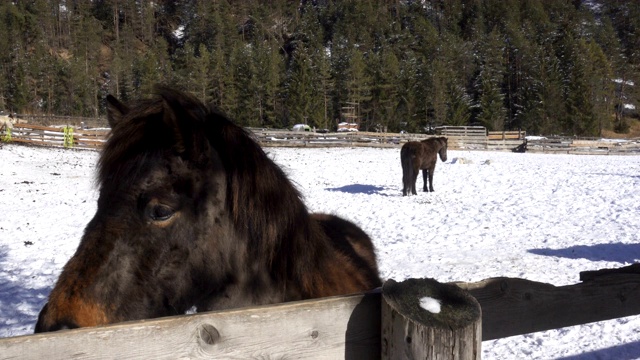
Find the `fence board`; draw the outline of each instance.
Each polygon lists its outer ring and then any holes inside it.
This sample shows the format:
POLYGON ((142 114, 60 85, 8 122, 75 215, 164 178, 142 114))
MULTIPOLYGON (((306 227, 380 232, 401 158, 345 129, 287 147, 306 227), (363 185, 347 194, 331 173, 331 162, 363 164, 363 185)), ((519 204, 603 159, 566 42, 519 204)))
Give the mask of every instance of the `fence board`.
POLYGON ((477 283, 457 284, 469 291, 481 305, 483 315, 482 324, 483 341, 540 331, 640 314, 640 274, 606 274, 582 283, 558 287, 548 284, 521 279, 507 278, 488 279, 477 283))
POLYGON ((493 140, 489 139, 486 144, 486 149, 494 151, 511 151, 515 148, 523 144, 524 140, 511 140, 507 139, 503 140, 493 140))
POLYGON ((43 140, 26 139, 18 137, 12 137, 12 142, 27 144, 31 145, 50 146, 62 146, 57 141, 55 142, 43 140))
POLYGON ((523 140, 526 136, 526 132, 524 131, 492 131, 488 132, 487 136, 489 140, 523 140))
POLYGON ((475 136, 481 136, 486 137, 487 133, 486 128, 482 126, 444 126, 436 128, 436 133, 441 135, 450 136, 462 136, 466 137, 475 136))
POLYGON ((4 339, 0 339, 0 356, 4 359, 41 359, 45 358, 66 359, 78 358, 89 359, 132 359, 136 358, 163 359, 187 358, 192 359, 227 358, 246 359, 251 358, 344 359, 380 359, 380 293, 367 295, 354 295, 243 309, 180 316, 93 328, 80 329, 4 339), (214 326, 218 333, 216 337, 215 331, 205 325, 214 326))
POLYGON ((542 139, 528 140, 527 145, 527 152, 538 153, 589 155, 636 155, 640 154, 640 141, 628 141, 623 143, 602 141, 598 140, 591 140, 564 138, 552 138, 548 139, 542 139))
MULTIPOLYGON (((11 142, 12 141, 34 145, 61 147, 64 146, 64 128, 53 127, 31 124, 16 124, 12 130, 11 142)), ((97 149, 102 147, 110 130, 81 130, 74 129, 72 134, 73 138, 73 148, 90 149, 97 149)))
MULTIPOLYGON (((241 358, 376 359, 380 357, 381 313, 381 295, 375 292, 367 295, 352 295, 273 305, 125 323, 108 326, 0 339, 0 357, 4 359, 85 358, 89 359, 170 358, 241 358), (216 327, 217 333, 206 326, 216 327)), ((476 297, 482 309, 482 341, 539 331, 640 314, 640 269, 632 267, 593 272, 581 273, 582 283, 557 287, 549 284, 514 278, 493 278, 474 283, 455 283, 476 297)))

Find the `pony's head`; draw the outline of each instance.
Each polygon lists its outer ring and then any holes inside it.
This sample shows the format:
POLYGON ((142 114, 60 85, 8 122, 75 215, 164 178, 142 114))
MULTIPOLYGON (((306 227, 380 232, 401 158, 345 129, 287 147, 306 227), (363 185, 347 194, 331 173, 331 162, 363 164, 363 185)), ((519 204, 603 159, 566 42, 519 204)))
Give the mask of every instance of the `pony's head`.
POLYGON ((437 138, 439 145, 440 143, 440 147, 438 151, 439 156, 442 162, 446 162, 447 158, 447 154, 448 138, 446 137, 439 137, 437 138))
MULTIPOLYGON (((96 214, 87 226, 76 252, 65 266, 37 320, 36 332, 106 324, 123 321, 180 314, 193 307, 222 308, 240 305, 237 294, 268 287, 274 279, 286 276, 286 258, 275 256, 286 245, 287 232, 299 225, 305 230, 308 213, 294 187, 245 131, 189 95, 161 87, 156 98, 140 102, 130 108, 109 95, 107 99, 109 121, 112 131, 99 160, 98 182, 100 190, 96 214)), ((275 291, 262 296, 272 296, 271 303, 282 293, 275 291)), ((247 305, 256 300, 245 296, 247 305)))

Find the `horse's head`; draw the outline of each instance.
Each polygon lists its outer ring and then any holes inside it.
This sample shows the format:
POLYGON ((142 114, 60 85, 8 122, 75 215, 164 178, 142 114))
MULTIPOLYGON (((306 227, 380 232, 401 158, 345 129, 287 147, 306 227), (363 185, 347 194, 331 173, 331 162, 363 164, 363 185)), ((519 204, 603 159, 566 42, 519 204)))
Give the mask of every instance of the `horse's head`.
POLYGON ((447 158, 447 154, 448 138, 446 137, 440 137, 439 136, 438 141, 440 145, 440 149, 438 151, 439 156, 442 162, 446 162, 447 158))
MULTIPOLYGON (((277 196, 269 186, 281 185, 280 177, 285 178, 278 167, 262 169, 265 182, 261 183, 245 175, 269 159, 243 130, 209 109, 190 96, 167 89, 161 89, 159 98, 141 102, 131 108, 108 96, 108 118, 113 130, 100 156, 98 177, 100 190, 96 214, 87 226, 76 253, 65 266, 37 322, 36 332, 106 324, 122 321, 180 314, 211 299, 216 293, 221 303, 232 297, 230 293, 243 291, 233 286, 245 281, 251 268, 261 261, 276 266, 278 262, 271 258, 276 251, 264 245, 260 247, 248 242, 252 232, 262 232, 262 241, 274 234, 262 230, 280 221, 296 223, 290 218, 264 208, 274 202, 259 198, 247 199, 246 192, 260 192, 265 197, 277 196), (248 220, 247 213, 266 214, 248 220)), ((277 201, 292 203, 292 209, 306 211, 293 187, 288 193, 279 192, 277 201)), ((253 287, 264 286, 259 280, 253 279, 253 287)))

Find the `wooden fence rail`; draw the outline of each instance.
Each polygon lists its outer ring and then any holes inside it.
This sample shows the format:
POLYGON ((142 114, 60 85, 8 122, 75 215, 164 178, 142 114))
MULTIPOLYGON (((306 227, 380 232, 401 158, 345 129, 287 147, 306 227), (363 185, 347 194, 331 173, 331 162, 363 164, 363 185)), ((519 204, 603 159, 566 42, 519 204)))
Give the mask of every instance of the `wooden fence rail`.
POLYGON ((15 124, 11 130, 2 136, 9 141, 37 145, 90 149, 94 149, 102 147, 109 132, 109 129, 99 130, 89 130, 77 129, 69 127, 53 127, 30 124, 15 124))
MULTIPOLYGON (((566 138, 558 138, 525 140, 523 131, 509 132, 488 132, 482 127, 448 127, 436 129, 439 134, 448 137, 449 148, 456 150, 473 150, 514 151, 518 148, 523 152, 546 153, 622 155, 640 155, 640 140, 632 141, 620 141, 586 140, 566 138)), ((419 141, 436 135, 359 132, 322 133, 264 129, 249 129, 263 147, 386 147, 397 148, 409 141, 419 141)), ((65 146, 64 127, 56 127, 28 124, 15 124, 10 134, 11 141, 48 146, 65 146)), ((106 140, 110 129, 84 130, 80 128, 73 128, 73 142, 70 147, 88 149, 100 148, 106 140)), ((0 139, 7 139, 8 130, 0 130, 0 139)))
POLYGON ((19 121, 37 125, 58 127, 65 126, 72 126, 76 128, 81 128, 83 125, 94 128, 108 127, 108 122, 106 117, 85 117, 71 116, 49 115, 19 114, 14 115, 19 121))
MULTIPOLYGON (((371 293, 343 296, 257 307, 163 318, 98 327, 0 339, 0 359, 80 358, 87 359, 120 359, 143 358, 165 359, 186 358, 231 358, 376 359, 381 357, 381 349, 391 344, 380 345, 386 340, 381 338, 381 295, 379 291, 371 293)), ((527 333, 640 314, 640 263, 625 268, 581 273, 582 283, 560 287, 522 279, 502 278, 489 279, 475 283, 454 283, 469 292, 481 304, 482 341, 527 333)))
POLYGON ((640 154, 640 138, 632 141, 596 140, 590 140, 566 138, 543 138, 539 139, 533 139, 527 140, 527 152, 547 153, 554 154, 605 155, 636 155, 640 154))

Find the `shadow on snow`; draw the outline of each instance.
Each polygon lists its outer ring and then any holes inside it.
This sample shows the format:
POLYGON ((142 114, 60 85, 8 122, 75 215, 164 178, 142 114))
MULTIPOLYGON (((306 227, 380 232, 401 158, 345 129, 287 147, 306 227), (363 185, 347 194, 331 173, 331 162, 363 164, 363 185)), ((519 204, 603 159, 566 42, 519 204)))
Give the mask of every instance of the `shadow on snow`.
POLYGON ((633 263, 640 259, 640 244, 609 243, 611 244, 582 245, 578 245, 562 249, 553 249, 545 248, 528 250, 528 252, 539 255, 560 257, 572 259, 585 259, 593 261, 606 261, 624 263, 633 263))
POLYGON ((557 360, 579 360, 602 359, 614 359, 618 360, 631 359, 637 359, 640 355, 640 342, 633 342, 631 343, 619 345, 604 349, 587 352, 581 354, 559 358, 557 360))
MULTIPOLYGON (((0 338, 29 334, 32 333, 38 314, 46 299, 51 289, 50 287, 38 288, 30 288, 24 283, 23 274, 15 271, 0 270, 0 338)), ((7 251, 0 250, 0 269, 2 269, 7 257, 7 251)))
POLYGON ((382 194, 381 192, 388 189, 380 186, 367 185, 359 184, 351 184, 353 185, 348 185, 336 188, 328 188, 325 190, 331 191, 342 192, 352 194, 364 194, 371 195, 375 194, 385 196, 389 196, 386 194, 382 194))

